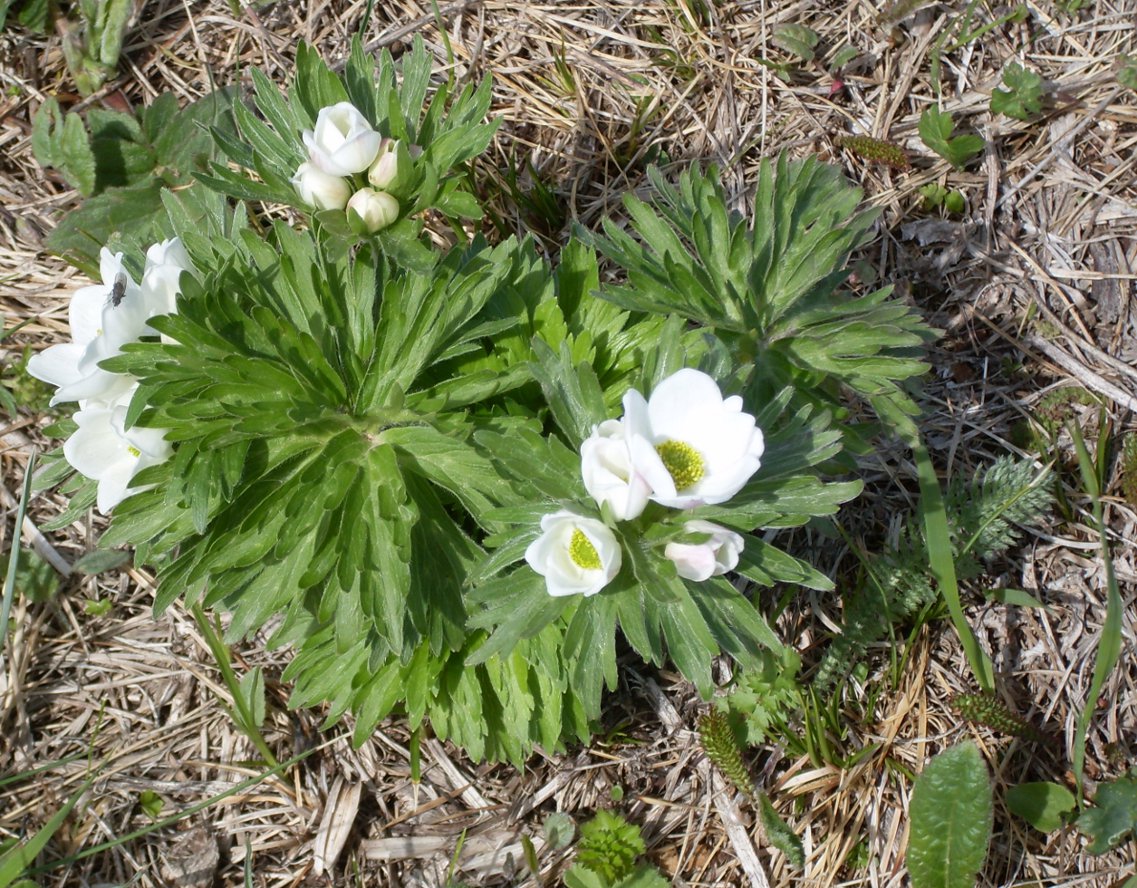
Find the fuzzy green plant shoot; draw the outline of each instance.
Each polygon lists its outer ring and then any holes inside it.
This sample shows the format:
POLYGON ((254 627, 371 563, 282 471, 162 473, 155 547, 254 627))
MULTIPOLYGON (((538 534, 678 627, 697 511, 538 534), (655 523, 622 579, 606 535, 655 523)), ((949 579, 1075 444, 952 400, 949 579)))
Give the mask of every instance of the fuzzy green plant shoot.
POLYGON ((864 135, 849 135, 840 137, 835 140, 837 145, 868 162, 887 166, 900 171, 908 170, 911 165, 909 160, 903 149, 898 145, 892 142, 864 135))
POLYGON ((1072 760, 1079 804, 1083 798, 1084 786, 1085 745, 1090 721, 1097 708, 1097 703, 1106 680, 1120 658, 1123 632, 1123 605, 1109 547, 1102 498, 1102 476, 1106 462, 1107 435, 1102 434, 1095 459, 1088 449, 1079 425, 1075 422, 1069 425, 1084 490, 1090 499, 1094 524, 1099 537, 1102 561, 1104 566, 1107 597, 1106 612, 1094 661, 1094 666, 1087 698, 1077 723, 1072 760))
POLYGON ((66 29, 63 42, 63 51, 66 63, 81 94, 87 96, 97 91, 114 73, 117 67, 128 22, 133 9, 133 0, 78 0, 79 24, 71 23, 66 29))
POLYGON ((741 750, 726 714, 713 707, 708 713, 700 717, 698 724, 698 732, 703 749, 709 759, 734 785, 740 791, 748 795, 754 793, 754 786, 748 770, 742 759, 741 750))
POLYGON ((1037 729, 1024 719, 1011 711, 994 693, 985 692, 956 694, 951 701, 951 708, 965 720, 974 724, 981 724, 1000 732, 1028 739, 1039 739, 1040 735, 1037 729))

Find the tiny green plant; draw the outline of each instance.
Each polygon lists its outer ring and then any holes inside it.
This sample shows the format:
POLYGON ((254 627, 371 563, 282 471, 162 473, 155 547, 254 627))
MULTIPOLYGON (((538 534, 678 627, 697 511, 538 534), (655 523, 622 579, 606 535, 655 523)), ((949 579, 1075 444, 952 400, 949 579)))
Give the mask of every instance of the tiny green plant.
POLYGON ((1124 55, 1119 58, 1117 63, 1118 67, 1117 80, 1120 85, 1134 91, 1137 91, 1137 55, 1124 55))
POLYGON ((980 136, 968 134, 952 136, 955 124, 950 114, 931 105, 922 113, 918 126, 918 131, 922 140, 927 147, 945 159, 955 168, 962 170, 971 159, 982 153, 986 143, 980 136))
POLYGON ((992 792, 987 767, 975 744, 966 742, 942 752, 929 762, 914 784, 909 809, 911 822, 907 862, 913 888, 972 888, 987 855, 993 820, 992 792))
POLYGON ((962 192, 954 189, 950 190, 938 183, 933 182, 920 187, 919 192, 923 199, 923 207, 927 210, 932 210, 940 208, 951 214, 956 215, 962 214, 966 208, 966 198, 962 192))
POLYGON ((564 875, 565 888, 666 888, 668 883, 655 867, 647 863, 636 863, 647 849, 638 826, 627 821, 622 815, 600 809, 593 818, 581 825, 579 843, 574 864, 564 875))
POLYGON ((991 98, 991 113, 1001 114, 1023 121, 1029 120, 1041 112, 1043 94, 1041 77, 1036 73, 1016 63, 1010 63, 1004 71, 1002 81, 1006 89, 998 88, 993 91, 991 98))
POLYGON ((777 46, 796 56, 804 62, 812 62, 815 57, 815 52, 820 40, 820 35, 811 29, 799 24, 788 23, 781 25, 775 29, 771 37, 771 42, 777 46))

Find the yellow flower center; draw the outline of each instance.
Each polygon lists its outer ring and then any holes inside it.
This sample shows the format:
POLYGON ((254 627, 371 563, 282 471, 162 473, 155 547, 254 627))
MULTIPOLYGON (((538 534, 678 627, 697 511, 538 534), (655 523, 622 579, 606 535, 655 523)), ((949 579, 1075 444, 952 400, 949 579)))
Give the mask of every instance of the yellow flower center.
POLYGON ((141 456, 141 452, 138 449, 131 445, 128 445, 128 452, 132 458, 138 458, 141 456))
POLYGON ((694 447, 681 441, 669 440, 658 445, 656 449, 664 465, 672 477, 677 491, 683 491, 691 487, 704 477, 705 473, 704 461, 701 455, 694 447))
POLYGON ((598 570, 603 567, 598 553, 594 545, 580 529, 574 529, 569 546, 569 555, 573 562, 581 568, 589 570, 598 570))

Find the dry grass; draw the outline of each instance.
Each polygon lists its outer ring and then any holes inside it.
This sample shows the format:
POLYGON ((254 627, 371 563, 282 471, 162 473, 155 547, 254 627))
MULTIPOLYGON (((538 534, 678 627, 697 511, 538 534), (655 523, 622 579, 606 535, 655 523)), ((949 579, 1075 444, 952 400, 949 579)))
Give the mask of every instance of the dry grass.
MULTIPOLYGON (((922 147, 915 128, 921 111, 934 102, 931 62, 965 6, 900 3, 887 15, 869 3, 674 0, 523 3, 467 0, 434 7, 418 0, 377 4, 363 41, 399 53, 415 33, 462 79, 492 74, 499 135, 476 172, 505 227, 536 224, 531 213, 500 194, 511 162, 552 188, 569 220, 588 226, 618 207, 619 193, 642 186, 646 163, 718 162, 741 209, 760 158, 782 150, 839 163, 885 214, 861 271, 898 283, 947 335, 934 353, 925 430, 946 473, 965 473, 1024 442, 1022 424, 1054 386, 1078 385, 1096 394, 1118 438, 1131 432, 1137 396, 1137 93, 1117 84, 1118 58, 1137 51, 1134 0, 1100 0, 1073 15, 1044 0, 1020 23, 1008 23, 942 56, 943 107, 990 141, 975 171, 959 174, 922 147), (988 98, 1009 59, 1039 71, 1053 100, 1041 120, 1022 123, 989 115, 988 98), (903 173, 865 164, 833 144, 849 132, 890 139, 908 149, 914 168, 903 173), (916 189, 931 181, 962 190, 969 208, 959 220, 921 213, 916 189), (804 23, 822 35, 816 63, 798 63, 771 41, 778 26, 804 23), (848 43, 858 50, 836 89, 823 61, 848 43)), ((692 732, 700 704, 690 687, 627 662, 602 735, 591 748, 534 758, 524 772, 469 762, 455 749, 427 739, 422 746, 421 781, 412 781, 408 731, 394 719, 357 751, 339 727, 321 735, 318 713, 287 711, 287 689, 270 680, 267 740, 280 758, 310 751, 304 762, 165 826, 42 875, 40 884, 237 885, 250 852, 254 884, 442 885, 450 866, 471 885, 537 885, 523 864, 522 833, 538 845, 542 884, 553 885, 567 855, 542 847, 540 824, 553 809, 582 818, 623 790, 622 812, 644 826, 651 856, 680 885, 904 885, 909 778, 934 752, 970 734, 991 762, 998 793, 1022 779, 1063 779, 1104 613, 1103 567, 1074 474, 1066 473, 1068 508, 1011 559, 993 567, 993 584, 1025 588, 1048 603, 1045 611, 976 603, 968 616, 996 661, 1006 701, 1049 733, 1046 744, 1013 741, 962 725, 947 704, 969 685, 965 661, 946 622, 920 631, 898 680, 871 702, 850 697, 845 752, 874 748, 848 769, 786 758, 776 747, 755 752, 753 771, 805 843, 808 864, 803 874, 762 843, 752 810, 711 773, 692 732)), ((68 577, 68 566, 97 543, 97 517, 44 538, 35 526, 58 512, 62 498, 46 493, 34 502, 22 536, 61 567, 61 589, 45 602, 18 597, 0 674, 0 774, 19 775, 48 766, 38 777, 0 786, 0 838, 32 833, 90 778, 91 784, 51 846, 48 860, 74 855, 152 824, 139 805, 142 792, 157 793, 168 815, 215 798, 259 772, 255 751, 224 713, 224 685, 191 617, 176 607, 153 620, 151 577, 139 571, 68 577), (105 617, 88 613, 92 600, 112 604, 105 617)), ((227 2, 146 2, 128 34, 119 78, 92 101, 143 103, 168 90, 188 101, 258 65, 283 83, 300 38, 341 59, 364 13, 364 2, 272 3, 235 14, 227 2)), ((0 281, 5 324, 30 321, 0 352, 8 363, 65 335, 65 304, 79 278, 40 248, 40 238, 78 197, 36 165, 29 144, 31 115, 46 96, 71 93, 57 37, 38 39, 10 27, 0 37, 0 281)), ((1112 885, 1133 869, 1132 851, 1090 858, 1075 831, 1040 837, 999 804, 983 885, 1112 885)), ((1121 665, 1107 683, 1087 748, 1090 779, 1114 777, 1133 762, 1137 733, 1137 656, 1129 628, 1121 665)), ((4 548, 30 448, 44 445, 45 397, 24 381, 18 390, 35 404, 0 426, 4 548)), ((870 493, 847 509, 849 525, 882 540, 915 475, 903 452, 866 466, 870 493)), ((1135 505, 1111 495, 1107 514, 1130 627, 1135 617, 1135 505)), ((839 619, 839 601, 802 594, 783 618, 783 629, 808 652, 839 619)), ((848 575, 848 555, 821 541, 796 539, 828 573, 848 575)), ((251 638, 235 655, 277 677, 285 662, 251 638)), ((1097 407, 1063 409, 1096 434, 1097 407)), ((551 251, 566 232, 546 223, 538 232, 551 251)), ((1062 441, 1042 459, 1070 457, 1062 441)))

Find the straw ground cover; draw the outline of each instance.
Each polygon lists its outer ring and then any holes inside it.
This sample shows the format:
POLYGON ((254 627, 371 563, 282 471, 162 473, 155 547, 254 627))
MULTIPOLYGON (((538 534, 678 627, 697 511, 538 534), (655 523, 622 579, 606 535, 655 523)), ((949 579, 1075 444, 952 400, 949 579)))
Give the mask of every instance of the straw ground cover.
MULTIPOLYGON (((837 707, 832 762, 767 745, 747 755, 752 774, 805 844, 805 871, 796 870, 760 836, 755 811, 711 770, 693 732, 704 705, 686 683, 627 658, 594 745, 532 758, 525 770, 468 762, 457 749, 424 738, 419 748, 396 718, 356 750, 343 726, 321 735, 319 712, 287 710, 288 687, 276 681, 286 660, 251 641, 232 652, 238 673, 260 665, 267 676, 265 740, 278 761, 308 752, 304 761, 264 778, 263 754, 234 726, 217 662, 199 623, 178 607, 153 620, 151 576, 119 566, 93 575, 71 570, 101 534, 97 515, 45 536, 36 529, 60 512, 61 498, 48 493, 33 500, 20 537, 52 566, 38 595, 26 580, 14 602, 0 689, 0 749, 2 837, 32 835, 91 780, 41 861, 70 860, 36 876, 40 883, 239 884, 247 864, 257 884, 296 884, 331 871, 363 884, 440 885, 450 871, 470 885, 532 885, 522 837, 532 837, 544 884, 555 884, 568 852, 545 847, 540 826, 554 809, 582 818, 610 806, 643 826, 650 858, 679 885, 903 883, 911 778, 937 750, 974 736, 994 770, 996 827, 983 884, 1114 884, 1133 866, 1132 849, 1094 858, 1073 829, 1042 837, 1002 807, 1003 789, 1022 780, 1065 780, 1105 613, 1104 568, 1066 425, 1079 422, 1088 440, 1113 442, 1103 465, 1109 534, 1129 627, 1134 619, 1134 477, 1123 456, 1137 393, 1132 305, 1137 277, 1137 93, 1126 82, 1124 56, 1137 53, 1133 3, 1038 4, 971 39, 968 33, 1004 16, 977 3, 877 10, 866 4, 512 4, 482 3, 381 5, 361 35, 366 46, 400 52, 420 33, 443 71, 467 80, 492 75, 498 136, 471 174, 501 236, 526 227, 554 254, 572 222, 593 229, 625 190, 643 187, 648 162, 673 170, 693 159, 722 164, 731 196, 746 210, 759 158, 782 151, 837 163, 883 211, 876 238, 857 258, 858 279, 896 282, 945 336, 931 354, 921 427, 942 477, 967 476, 1008 451, 1056 462, 1063 492, 1047 525, 965 591, 966 615, 995 662, 1002 698, 1046 735, 1045 743, 1016 739, 964 723, 949 705, 955 693, 974 690, 965 658, 947 620, 921 621, 872 651, 873 696, 850 687, 837 707), (975 163, 958 172, 920 143, 919 118, 939 94, 958 131, 982 134, 988 146, 975 163), (989 114, 990 98, 1010 60, 1042 75, 1045 105, 1026 122, 989 114), (852 134, 885 138, 907 151, 909 170, 874 165, 838 139, 852 134), (924 209, 920 189, 932 183, 963 194, 963 214, 924 209), (1003 604, 982 594, 998 588, 1024 588, 1048 606, 1038 610, 1003 604), (787 25, 805 26, 821 38, 811 51, 787 25)), ((32 158, 30 118, 45 97, 75 98, 57 37, 38 37, 10 24, 0 36, 3 70, 0 249, 4 330, 29 322, 2 342, 5 381, 21 408, 2 422, 6 547, 31 448, 47 446, 47 391, 19 370, 26 354, 65 337, 67 298, 85 280, 42 249, 42 238, 79 197, 32 158)), ((122 108, 170 91, 186 102, 239 78, 251 64, 286 82, 298 40, 309 40, 330 62, 343 58, 363 16, 363 4, 267 4, 236 11, 227 4, 150 3, 131 21, 117 73, 92 102, 122 108)), ((916 502, 916 470, 904 448, 889 445, 861 461, 867 491, 840 514, 846 538, 809 531, 783 532, 779 541, 835 579, 843 592, 859 582, 852 545, 875 551, 897 537, 916 502)), ((1122 774, 1133 758, 1137 719, 1132 632, 1126 629, 1121 666, 1106 681, 1086 747, 1091 785, 1122 774)), ((842 618, 840 595, 797 592, 788 597, 778 628, 812 666, 842 618)))

